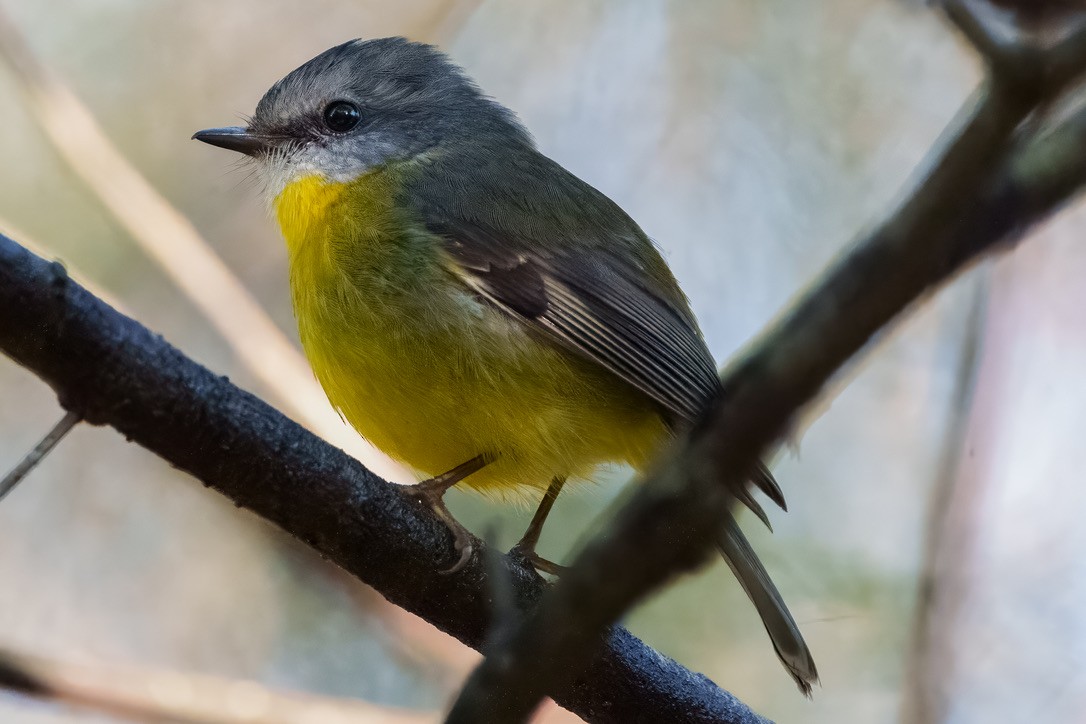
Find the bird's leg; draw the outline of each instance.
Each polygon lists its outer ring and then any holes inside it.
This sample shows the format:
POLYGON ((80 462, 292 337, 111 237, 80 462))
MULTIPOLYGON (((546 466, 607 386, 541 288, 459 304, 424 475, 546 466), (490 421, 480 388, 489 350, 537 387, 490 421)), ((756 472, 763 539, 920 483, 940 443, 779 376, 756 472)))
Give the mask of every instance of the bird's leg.
POLYGON ((523 556, 538 570, 555 575, 559 575, 563 572, 564 567, 542 558, 535 551, 545 522, 565 482, 566 477, 554 477, 551 482, 540 503, 527 529, 521 539, 511 550, 512 554, 523 556))
POLYGON ((453 516, 444 503, 443 497, 448 490, 465 478, 481 469, 494 459, 486 455, 479 455, 442 474, 413 485, 405 486, 407 494, 426 503, 431 509, 445 524, 454 538, 454 546, 459 556, 458 562, 442 573, 451 574, 462 569, 470 559, 473 552, 472 538, 470 532, 453 516))

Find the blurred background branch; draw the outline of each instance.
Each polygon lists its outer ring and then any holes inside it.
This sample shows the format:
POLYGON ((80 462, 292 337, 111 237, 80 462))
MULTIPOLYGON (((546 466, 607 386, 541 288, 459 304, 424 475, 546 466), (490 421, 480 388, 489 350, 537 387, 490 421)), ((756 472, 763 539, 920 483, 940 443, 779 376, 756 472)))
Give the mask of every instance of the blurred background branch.
POLYGON ((954 402, 946 436, 943 458, 928 501, 928 509, 922 541, 923 546, 910 641, 906 653, 901 724, 925 724, 942 721, 946 713, 945 698, 939 684, 951 678, 954 659, 947 650, 948 638, 936 635, 940 605, 955 589, 951 570, 961 572, 963 565, 949 565, 950 559, 964 559, 969 551, 963 550, 963 532, 975 528, 980 507, 974 495, 963 505, 957 498, 963 458, 967 451, 967 435, 974 412, 973 404, 987 323, 989 285, 987 275, 974 287, 965 334, 961 341, 963 352, 959 360, 954 402))
POLYGON ((649 592, 705 562, 714 543, 718 523, 734 503, 725 490, 741 484, 765 449, 780 439, 801 407, 818 395, 837 370, 898 315, 983 254, 1010 248, 1032 227, 1063 204, 1086 183, 1086 108, 1050 128, 1015 136, 1024 119, 1058 100, 1071 81, 1086 71, 1086 22, 1073 23, 1076 31, 1049 48, 1004 47, 987 18, 993 9, 982 2, 950 1, 951 18, 991 61, 991 76, 977 99, 962 110, 963 122, 930 157, 916 185, 901 203, 812 285, 724 374, 726 396, 650 475, 629 502, 581 552, 574 563, 510 637, 492 651, 470 676, 447 720, 451 724, 525 722, 547 691, 563 688, 590 660, 607 628, 649 592), (1008 69, 1007 57, 1037 52, 1037 64, 1008 69))
POLYGON ((275 691, 251 681, 235 681, 174 671, 158 670, 140 666, 99 663, 76 663, 0 648, 0 687, 18 694, 139 722, 169 722, 175 724, 428 724, 438 720, 437 714, 418 713, 351 700, 275 691))

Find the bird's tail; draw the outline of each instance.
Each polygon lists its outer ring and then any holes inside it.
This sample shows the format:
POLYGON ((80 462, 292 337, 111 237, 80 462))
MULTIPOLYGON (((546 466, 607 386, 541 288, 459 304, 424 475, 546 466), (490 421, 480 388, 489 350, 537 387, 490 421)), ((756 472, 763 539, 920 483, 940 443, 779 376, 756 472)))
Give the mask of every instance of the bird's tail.
POLYGON ((804 695, 810 697, 812 685, 818 682, 818 675, 814 661, 799 629, 775 586, 732 515, 728 513, 720 528, 717 544, 722 555, 750 598, 760 616, 780 660, 793 678, 804 695))

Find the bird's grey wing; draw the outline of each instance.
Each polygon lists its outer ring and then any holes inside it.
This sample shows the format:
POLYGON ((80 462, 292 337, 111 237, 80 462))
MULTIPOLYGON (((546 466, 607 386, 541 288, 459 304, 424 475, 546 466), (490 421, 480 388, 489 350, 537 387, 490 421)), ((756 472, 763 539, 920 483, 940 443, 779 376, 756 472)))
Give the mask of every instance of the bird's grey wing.
POLYGON ((573 351, 602 365, 656 401, 676 422, 693 421, 721 389, 713 361, 688 311, 678 309, 649 288, 650 284, 624 259, 598 246, 572 245, 573 249, 542 254, 511 234, 474 222, 446 217, 428 221, 429 230, 441 238, 455 275, 473 290, 502 309, 533 326, 573 351))

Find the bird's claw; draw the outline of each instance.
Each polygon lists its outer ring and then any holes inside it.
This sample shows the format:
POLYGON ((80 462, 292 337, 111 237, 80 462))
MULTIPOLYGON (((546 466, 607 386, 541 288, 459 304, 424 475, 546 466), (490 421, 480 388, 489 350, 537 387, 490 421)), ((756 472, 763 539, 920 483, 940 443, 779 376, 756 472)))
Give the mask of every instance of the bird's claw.
POLYGON ((562 576, 568 568, 543 558, 536 553, 534 549, 531 549, 524 545, 522 541, 509 550, 509 555, 515 558, 521 558, 538 571, 556 576, 562 576))
POLYGON ((444 503, 443 496, 446 488, 435 484, 431 481, 425 481, 414 485, 406 486, 407 494, 427 505, 446 526, 453 538, 454 549, 459 555, 459 559, 449 568, 439 572, 443 575, 451 575, 463 569, 470 560, 474 552, 474 546, 472 537, 469 531, 454 518, 444 503))
POLYGON ((450 529, 454 536, 454 549, 460 553, 459 558, 455 564, 449 568, 438 572, 442 575, 451 575, 456 573, 465 567, 470 560, 474 552, 474 546, 471 541, 470 536, 464 528, 459 531, 450 529))

